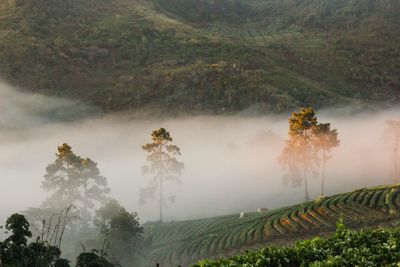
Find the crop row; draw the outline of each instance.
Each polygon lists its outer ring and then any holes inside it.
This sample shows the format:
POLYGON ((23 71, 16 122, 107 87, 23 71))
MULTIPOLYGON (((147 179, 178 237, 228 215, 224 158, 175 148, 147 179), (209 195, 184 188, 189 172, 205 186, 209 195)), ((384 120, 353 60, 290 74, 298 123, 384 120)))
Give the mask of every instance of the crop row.
POLYGON ((154 260, 161 263, 165 266, 176 266, 182 264, 190 263, 202 258, 216 256, 231 251, 235 251, 247 246, 265 243, 284 236, 294 237, 308 233, 314 233, 329 230, 333 230, 338 219, 342 217, 348 225, 357 225, 361 223, 372 223, 386 218, 395 216, 400 206, 400 186, 384 186, 374 188, 357 190, 350 193, 321 198, 311 202, 261 213, 251 213, 242 218, 238 215, 234 215, 214 218, 181 222, 169 223, 154 227, 151 231, 153 238, 153 247, 152 256, 154 260))

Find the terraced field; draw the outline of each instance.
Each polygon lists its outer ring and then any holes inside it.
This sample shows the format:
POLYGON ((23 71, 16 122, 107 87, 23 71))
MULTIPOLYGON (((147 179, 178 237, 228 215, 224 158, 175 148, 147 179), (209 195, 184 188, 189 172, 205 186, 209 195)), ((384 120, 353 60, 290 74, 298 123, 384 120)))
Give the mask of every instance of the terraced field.
POLYGON ((391 185, 357 190, 350 193, 340 194, 293 206, 273 210, 261 213, 247 213, 244 218, 240 218, 239 214, 198 220, 165 223, 161 225, 146 225, 146 231, 152 235, 153 240, 151 256, 152 261, 161 263, 162 267, 171 266, 186 265, 195 262, 200 259, 225 255, 242 249, 275 242, 281 239, 293 239, 324 232, 334 231, 338 217, 343 216, 345 222, 348 226, 356 228, 362 226, 376 225, 383 222, 388 223, 400 218, 397 213, 400 209, 400 185, 391 185))

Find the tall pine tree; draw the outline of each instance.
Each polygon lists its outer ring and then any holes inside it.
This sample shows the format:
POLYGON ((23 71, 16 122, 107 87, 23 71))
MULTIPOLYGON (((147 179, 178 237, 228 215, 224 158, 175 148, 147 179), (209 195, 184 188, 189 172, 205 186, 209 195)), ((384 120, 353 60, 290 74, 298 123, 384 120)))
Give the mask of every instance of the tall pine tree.
POLYGON ((163 205, 165 201, 163 194, 164 181, 179 181, 178 177, 184 168, 184 164, 176 159, 181 155, 180 147, 172 144, 173 140, 169 132, 165 128, 161 128, 153 131, 151 135, 152 142, 142 146, 142 149, 148 153, 147 160, 150 164, 143 167, 143 172, 152 174, 153 176, 149 183, 148 187, 141 190, 141 195, 140 200, 141 204, 145 203, 147 199, 153 199, 158 189, 159 197, 159 212, 160 222, 163 222, 163 205))

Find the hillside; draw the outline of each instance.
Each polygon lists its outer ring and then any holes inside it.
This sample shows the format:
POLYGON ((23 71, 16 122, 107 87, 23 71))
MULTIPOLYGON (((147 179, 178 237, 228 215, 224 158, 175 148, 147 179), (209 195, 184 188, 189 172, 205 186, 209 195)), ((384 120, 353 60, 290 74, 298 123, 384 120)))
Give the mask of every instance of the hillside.
POLYGON ((305 105, 320 107, 354 104, 369 107, 373 105, 391 106, 398 103, 400 95, 400 16, 400 3, 395 0, 372 1, 368 0, 306 0, 300 1, 280 0, 130 0, 0 0, 0 77, 27 91, 82 100, 108 111, 154 108, 171 113, 184 112, 228 113, 248 109, 258 112, 281 112, 305 105))
POLYGON ((338 266, 342 267, 363 266, 378 267, 382 266, 389 267, 395 267, 400 265, 400 255, 398 250, 400 243, 400 231, 398 227, 383 228, 354 231, 348 229, 340 220, 337 225, 337 230, 333 235, 327 238, 316 237, 312 239, 298 242, 293 246, 285 247, 280 246, 266 248, 256 251, 246 251, 245 253, 228 258, 222 258, 214 261, 204 260, 196 264, 194 267, 218 267, 222 266, 237 267, 249 266, 254 267, 276 266, 295 267, 304 266, 317 267, 338 266))
POLYGON ((347 226, 354 228, 395 224, 400 218, 398 213, 400 209, 400 185, 393 185, 357 190, 352 192, 319 199, 306 203, 260 213, 246 213, 244 218, 240 218, 238 214, 227 216, 197 220, 166 223, 161 225, 151 224, 146 225, 146 232, 151 234, 153 240, 151 258, 153 262, 159 262, 164 266, 176 266, 180 264, 184 266, 204 258, 229 255, 236 252, 272 244, 288 243, 318 234, 326 234, 334 231, 339 217, 343 218, 347 226))

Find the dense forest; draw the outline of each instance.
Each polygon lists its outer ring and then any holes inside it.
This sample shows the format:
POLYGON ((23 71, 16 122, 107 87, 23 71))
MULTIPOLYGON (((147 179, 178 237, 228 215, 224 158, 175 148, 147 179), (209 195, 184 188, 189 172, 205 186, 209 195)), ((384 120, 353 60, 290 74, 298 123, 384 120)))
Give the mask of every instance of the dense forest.
POLYGON ((321 107, 354 104, 365 107, 391 106, 399 101, 400 50, 398 45, 400 33, 400 3, 395 0, 355 0, 351 1, 339 0, 268 1, 254 0, 102 0, 98 1, 56 0, 1 0, 0 8, 0 77, 25 90, 81 100, 99 107, 105 111, 135 110, 147 108, 172 113, 186 112, 229 113, 245 110, 260 112, 280 112, 306 105, 321 107))

